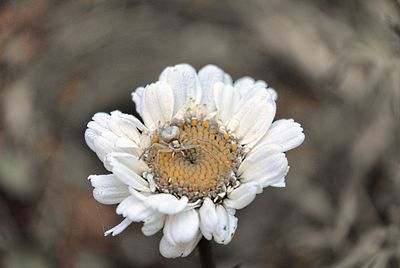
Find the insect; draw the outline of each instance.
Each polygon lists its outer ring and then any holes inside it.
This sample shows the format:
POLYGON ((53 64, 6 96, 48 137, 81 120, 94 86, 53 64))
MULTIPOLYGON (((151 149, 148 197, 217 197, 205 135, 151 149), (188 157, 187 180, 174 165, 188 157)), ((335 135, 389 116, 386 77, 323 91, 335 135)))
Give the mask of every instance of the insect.
MULTIPOLYGON (((189 140, 184 138, 186 133, 181 134, 180 130, 178 126, 173 125, 162 129, 159 133, 154 135, 152 139, 153 142, 151 146, 146 149, 140 156, 139 160, 153 148, 157 148, 157 156, 156 158, 158 163, 160 153, 172 153, 172 157, 179 153, 190 161, 194 162, 194 159, 189 159, 190 157, 186 153, 187 150, 199 148, 207 153, 213 157, 217 161, 222 162, 215 155, 204 146, 200 144, 193 144, 196 142, 201 141, 211 143, 207 140, 198 138, 189 140)), ((217 146, 215 147, 220 150, 217 146)), ((216 145, 210 143, 214 146, 216 145)))

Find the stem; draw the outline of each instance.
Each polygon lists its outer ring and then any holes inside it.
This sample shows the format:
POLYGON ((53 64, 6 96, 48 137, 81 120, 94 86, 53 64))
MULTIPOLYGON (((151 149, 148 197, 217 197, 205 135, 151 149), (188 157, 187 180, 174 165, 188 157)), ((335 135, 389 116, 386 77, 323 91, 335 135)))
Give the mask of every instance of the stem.
POLYGON ((216 268, 216 266, 215 264, 212 256, 211 245, 210 241, 209 241, 203 237, 200 241, 198 245, 200 256, 201 267, 204 268, 216 268))

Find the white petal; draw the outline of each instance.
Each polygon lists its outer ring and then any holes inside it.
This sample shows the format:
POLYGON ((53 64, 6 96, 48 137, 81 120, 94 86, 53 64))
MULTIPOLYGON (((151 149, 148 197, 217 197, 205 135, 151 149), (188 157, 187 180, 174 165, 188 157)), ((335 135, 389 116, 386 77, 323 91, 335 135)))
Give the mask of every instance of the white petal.
POLYGON ((276 145, 266 144, 262 146, 257 146, 257 148, 252 150, 241 164, 238 171, 241 177, 243 182, 247 182, 252 181, 258 182, 262 187, 266 187, 272 184, 278 183, 286 174, 288 169, 288 162, 280 146, 276 145))
POLYGON ((93 120, 88 123, 88 128, 85 132, 85 138, 86 142, 91 149, 95 152, 103 163, 105 158, 110 152, 129 152, 139 156, 142 150, 139 146, 140 142, 140 135, 138 131, 138 128, 143 131, 148 129, 137 119, 133 116, 122 113, 118 111, 113 111, 111 115, 104 113, 97 113, 93 116, 93 120))
POLYGON ((201 200, 198 200, 192 203, 188 203, 186 206, 185 210, 188 210, 198 208, 201 206, 201 200))
POLYGON ((225 73, 221 69, 214 65, 207 65, 198 72, 198 76, 200 81, 203 93, 201 103, 206 104, 209 112, 210 112, 215 110, 215 106, 213 94, 213 90, 214 86, 217 82, 221 82, 225 84, 231 84, 231 80, 230 76, 225 73))
POLYGON ((99 159, 104 162, 106 156, 110 153, 115 151, 116 150, 113 142, 109 140, 109 139, 102 136, 99 136, 95 138, 94 143, 95 151, 99 159))
POLYGON ((112 146, 115 146, 115 142, 119 137, 118 135, 111 130, 107 130, 109 129, 105 130, 101 133, 101 137, 105 138, 106 139, 112 143, 112 146))
POLYGON ((282 177, 281 180, 275 183, 271 184, 272 187, 281 187, 279 188, 283 187, 286 187, 286 183, 285 182, 284 177, 282 177))
POLYGON ((159 213, 156 213, 151 216, 151 217, 144 220, 144 224, 142 228, 141 229, 144 235, 149 236, 151 236, 158 232, 160 230, 161 230, 164 225, 165 220, 165 216, 159 213))
POLYGON ((185 245, 184 249, 182 253, 182 257, 185 257, 189 255, 195 248, 201 239, 202 237, 201 231, 200 233, 199 231, 195 239, 189 243, 185 245))
POLYGON ((125 199, 117 206, 116 213, 120 215, 124 214, 125 210, 127 210, 129 207, 138 202, 143 202, 143 201, 139 199, 134 196, 129 196, 129 197, 125 199))
POLYGON ((267 90, 273 100, 276 102, 278 98, 278 95, 276 91, 274 90, 276 89, 271 88, 267 88, 267 90))
POLYGON ((227 212, 227 211, 222 205, 218 205, 216 206, 216 210, 218 217, 218 223, 216 229, 217 230, 213 233, 214 239, 217 243, 222 244, 228 244, 231 240, 232 239, 237 227, 237 218, 231 214, 227 212))
POLYGON ((132 95, 132 99, 135 103, 137 113, 141 116, 142 116, 143 98, 143 93, 145 89, 144 87, 139 87, 130 95, 132 95))
POLYGON ((241 143, 247 145, 251 147, 259 141, 264 135, 267 131, 270 126, 275 115, 276 110, 276 106, 274 101, 266 94, 266 99, 262 98, 258 95, 256 95, 242 104, 240 104, 232 119, 227 126, 228 130, 232 131, 239 138, 241 143))
POLYGON ((107 174, 109 175, 91 175, 87 178, 90 180, 92 186, 96 188, 97 187, 103 187, 105 188, 110 187, 114 187, 125 186, 127 185, 122 182, 112 174, 107 174))
POLYGON ((128 208, 125 211, 122 215, 125 217, 126 217, 133 221, 138 222, 143 221, 147 218, 151 217, 155 212, 143 204, 145 203, 143 203, 138 202, 133 204, 128 208))
POLYGON ((255 81, 253 78, 249 77, 243 77, 239 79, 234 83, 234 88, 239 92, 241 97, 244 98, 249 98, 262 91, 263 91, 271 95, 272 99, 277 100, 274 98, 276 94, 277 93, 273 90, 269 90, 268 86, 266 82, 261 80, 255 81))
POLYGON ((263 81, 261 80, 257 80, 249 90, 242 92, 241 99, 244 100, 250 99, 256 95, 264 96, 266 96, 262 98, 266 98, 269 101, 273 101, 273 99, 271 95, 269 90, 266 88, 267 84, 263 81))
POLYGON ((144 150, 148 148, 151 144, 152 140, 151 142, 151 138, 150 136, 146 134, 142 134, 140 137, 140 144, 139 144, 142 150, 144 150))
MULTIPOLYGON (((101 135, 102 132, 108 130, 108 125, 104 126, 105 125, 101 124, 97 121, 90 121, 87 125, 88 129, 91 129, 97 135, 101 135)), ((98 113, 93 116, 93 120, 98 114, 98 113)), ((102 123, 104 123, 103 121, 102 123)))
POLYGON ((259 142, 256 146, 262 146, 265 144, 277 144, 281 146, 283 152, 293 149, 299 146, 303 142, 305 137, 303 131, 303 129, 300 124, 296 123, 293 119, 283 119, 275 121, 270 128, 264 136, 259 142))
POLYGON ((181 199, 177 199, 174 195, 168 194, 161 193, 159 194, 150 195, 145 202, 147 206, 164 214, 171 215, 176 214, 184 210, 188 202, 188 198, 186 197, 182 197, 181 199))
POLYGON ((122 152, 116 152, 114 153, 109 154, 106 160, 106 166, 118 162, 126 166, 134 172, 138 174, 140 174, 149 169, 147 165, 143 160, 139 160, 137 156, 132 155, 128 153, 122 152))
POLYGON ((232 191, 232 192, 228 194, 228 198, 224 200, 224 205, 227 207, 237 209, 241 209, 245 207, 253 201, 255 197, 258 190, 258 186, 257 183, 249 182, 251 183, 246 183, 242 184, 237 188, 232 191))
POLYGON ((164 235, 170 243, 175 244, 183 244, 195 240, 199 230, 199 216, 196 210, 192 209, 193 210, 187 210, 175 215, 171 215, 167 217, 163 231, 164 235))
POLYGON ((103 116, 99 116, 99 114, 104 114, 102 113, 97 113, 92 117, 93 121, 91 121, 87 124, 88 129, 90 129, 94 131, 97 135, 99 135, 104 131, 108 129, 108 126, 107 122, 104 121, 107 119, 102 118, 103 116), (103 119, 99 120, 99 117, 101 118, 103 119), (98 121, 94 121, 95 119, 98 121))
POLYGON ((229 74, 225 73, 223 81, 224 84, 232 85, 232 78, 229 74))
POLYGON ((171 87, 165 82, 161 81, 153 84, 148 85, 143 93, 143 98, 142 117, 145 124, 148 127, 152 130, 164 125, 172 119, 173 112, 174 108, 174 96, 171 87))
POLYGON ((129 191, 131 195, 135 197, 137 199, 143 202, 147 199, 147 197, 151 195, 151 193, 147 192, 141 192, 137 190, 132 187, 129 187, 129 191))
POLYGON ((171 258, 184 257, 188 256, 194 249, 200 240, 202 236, 200 232, 197 235, 197 237, 188 243, 180 244, 174 244, 167 240, 165 236, 163 236, 160 242, 159 248, 162 255, 163 256, 167 258, 171 258))
POLYGON ((120 111, 113 111, 115 112, 111 112, 111 116, 112 115, 115 113, 117 113, 120 119, 128 121, 129 124, 133 125, 137 128, 143 132, 144 131, 148 131, 148 129, 139 119, 132 115, 128 114, 121 113, 120 111))
POLYGON ((203 203, 199 210, 200 222, 200 229, 206 239, 211 240, 212 238, 212 234, 216 229, 216 228, 218 221, 218 217, 217 215, 215 206, 211 199, 207 198, 203 201, 203 203))
POLYGON ((94 198, 99 202, 103 204, 115 204, 119 203, 127 197, 129 196, 129 191, 127 186, 119 180, 112 174, 108 175, 92 175, 88 178, 94 188, 93 193, 94 198))
POLYGON ((129 191, 128 191, 126 186, 122 186, 118 187, 102 188, 97 188, 93 189, 93 196, 97 202, 108 205, 111 204, 115 204, 119 203, 123 200, 128 196, 129 196, 129 191))
POLYGON ((115 145, 116 147, 126 149, 139 149, 139 148, 138 144, 132 141, 131 139, 123 137, 121 137, 116 140, 115 145))
POLYGON ((124 219, 121 223, 109 230, 104 233, 105 236, 112 234, 112 236, 115 236, 119 234, 127 228, 132 222, 132 221, 128 219, 124 219))
POLYGON ((135 203, 138 202, 143 202, 132 196, 130 196, 125 199, 117 206, 116 213, 120 215, 124 214, 125 210, 135 203))
MULTIPOLYGON (((116 213, 122 215, 126 215, 127 213, 126 211, 132 206, 136 204, 137 203, 143 204, 147 197, 146 193, 139 192, 134 189, 135 188, 129 187, 130 196, 124 200, 117 206, 116 213)), ((151 211, 153 210, 149 208, 147 210, 151 211)), ((147 218, 149 217, 144 217, 147 218)))
POLYGON ((245 77, 240 78, 234 82, 234 87, 240 94, 242 96, 246 95, 252 88, 255 82, 254 78, 248 77, 247 76, 245 77))
POLYGON ((85 140, 87 144, 92 151, 94 151, 96 150, 94 142, 97 136, 96 132, 91 129, 86 129, 85 134, 84 133, 85 140))
POLYGON ((140 191, 150 192, 150 191, 148 182, 139 175, 148 169, 146 164, 135 156, 125 153, 110 153, 106 158, 105 162, 105 166, 114 173, 116 177, 126 184, 140 191))
POLYGON ((140 135, 137 129, 138 127, 142 128, 142 125, 138 119, 131 115, 121 113, 121 112, 117 111, 113 111, 112 113, 111 111, 111 120, 109 120, 109 126, 111 130, 115 133, 115 132, 120 133, 119 137, 125 137, 131 140, 137 144, 140 142, 140 135))
POLYGON ((131 195, 120 203, 117 208, 116 213, 128 218, 132 221, 137 222, 142 221, 152 216, 155 212, 155 211, 145 206, 143 200, 141 200, 135 196, 131 195))
POLYGON ((230 120, 238 106, 239 101, 240 97, 239 92, 230 85, 225 85, 219 82, 214 85, 214 98, 217 110, 217 118, 221 119, 223 122, 227 122, 230 120))
POLYGON ((110 115, 106 113, 102 112, 98 112, 100 113, 97 113, 92 117, 93 121, 97 122, 97 123, 106 128, 107 128, 108 124, 107 123, 110 118, 110 115))
POLYGON ((179 109, 184 105, 189 98, 192 98, 199 102, 202 94, 200 83, 198 79, 197 74, 194 68, 187 64, 179 64, 172 67, 167 67, 161 74, 159 80, 162 81, 167 82, 171 88, 174 95, 174 110, 173 114, 176 114, 179 109))

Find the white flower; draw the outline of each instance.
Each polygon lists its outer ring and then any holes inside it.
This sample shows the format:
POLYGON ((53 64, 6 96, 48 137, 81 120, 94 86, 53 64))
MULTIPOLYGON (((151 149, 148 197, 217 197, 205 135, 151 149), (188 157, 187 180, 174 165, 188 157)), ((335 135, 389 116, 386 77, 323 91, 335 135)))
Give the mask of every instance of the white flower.
POLYGON ((244 208, 267 186, 285 187, 284 179, 289 167, 284 153, 300 145, 305 140, 301 126, 290 118, 274 121, 277 93, 264 82, 245 77, 233 83, 231 77, 216 66, 210 65, 204 67, 197 73, 190 65, 182 64, 164 69, 157 82, 137 89, 132 96, 144 124, 133 116, 114 111, 110 114, 102 113, 95 114, 85 133, 85 138, 88 145, 97 155, 111 174, 88 176, 93 186, 93 196, 99 202, 105 204, 118 204, 116 212, 125 218, 121 223, 104 234, 117 235, 133 222, 143 222, 142 232, 149 237, 163 228, 163 237, 160 243, 160 251, 163 256, 171 258, 186 256, 191 253, 202 236, 209 240, 214 239, 217 243, 226 244, 230 242, 237 227, 236 210, 244 208))

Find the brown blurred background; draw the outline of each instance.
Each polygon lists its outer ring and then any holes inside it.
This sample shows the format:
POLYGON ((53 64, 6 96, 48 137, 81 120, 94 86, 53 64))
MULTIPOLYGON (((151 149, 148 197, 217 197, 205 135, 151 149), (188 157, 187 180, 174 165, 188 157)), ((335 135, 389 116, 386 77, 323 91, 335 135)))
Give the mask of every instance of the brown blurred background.
POLYGON ((246 74, 267 81, 279 94, 277 118, 293 118, 304 126, 306 137, 305 144, 288 154, 291 169, 287 177, 287 188, 268 188, 248 207, 238 212, 239 226, 233 241, 227 247, 213 244, 214 254, 219 267, 232 267, 240 262, 242 267, 291 268, 327 267, 344 268, 356 267, 391 268, 400 267, 400 126, 400 2, 396 0, 269 0, 129 1, 83 0, 57 1, 45 0, 3 1, 0 7, 0 267, 199 267, 197 251, 185 259, 170 260, 162 258, 158 251, 159 234, 148 239, 140 231, 141 224, 133 224, 119 237, 103 237, 103 231, 117 224, 122 219, 114 214, 115 207, 98 204, 92 197, 87 175, 106 173, 101 163, 85 144, 83 136, 86 124, 95 112, 118 110, 135 114, 135 109, 129 93, 137 87, 155 81, 164 67, 184 62, 199 68, 208 63, 216 64, 232 75, 234 80, 246 74))

